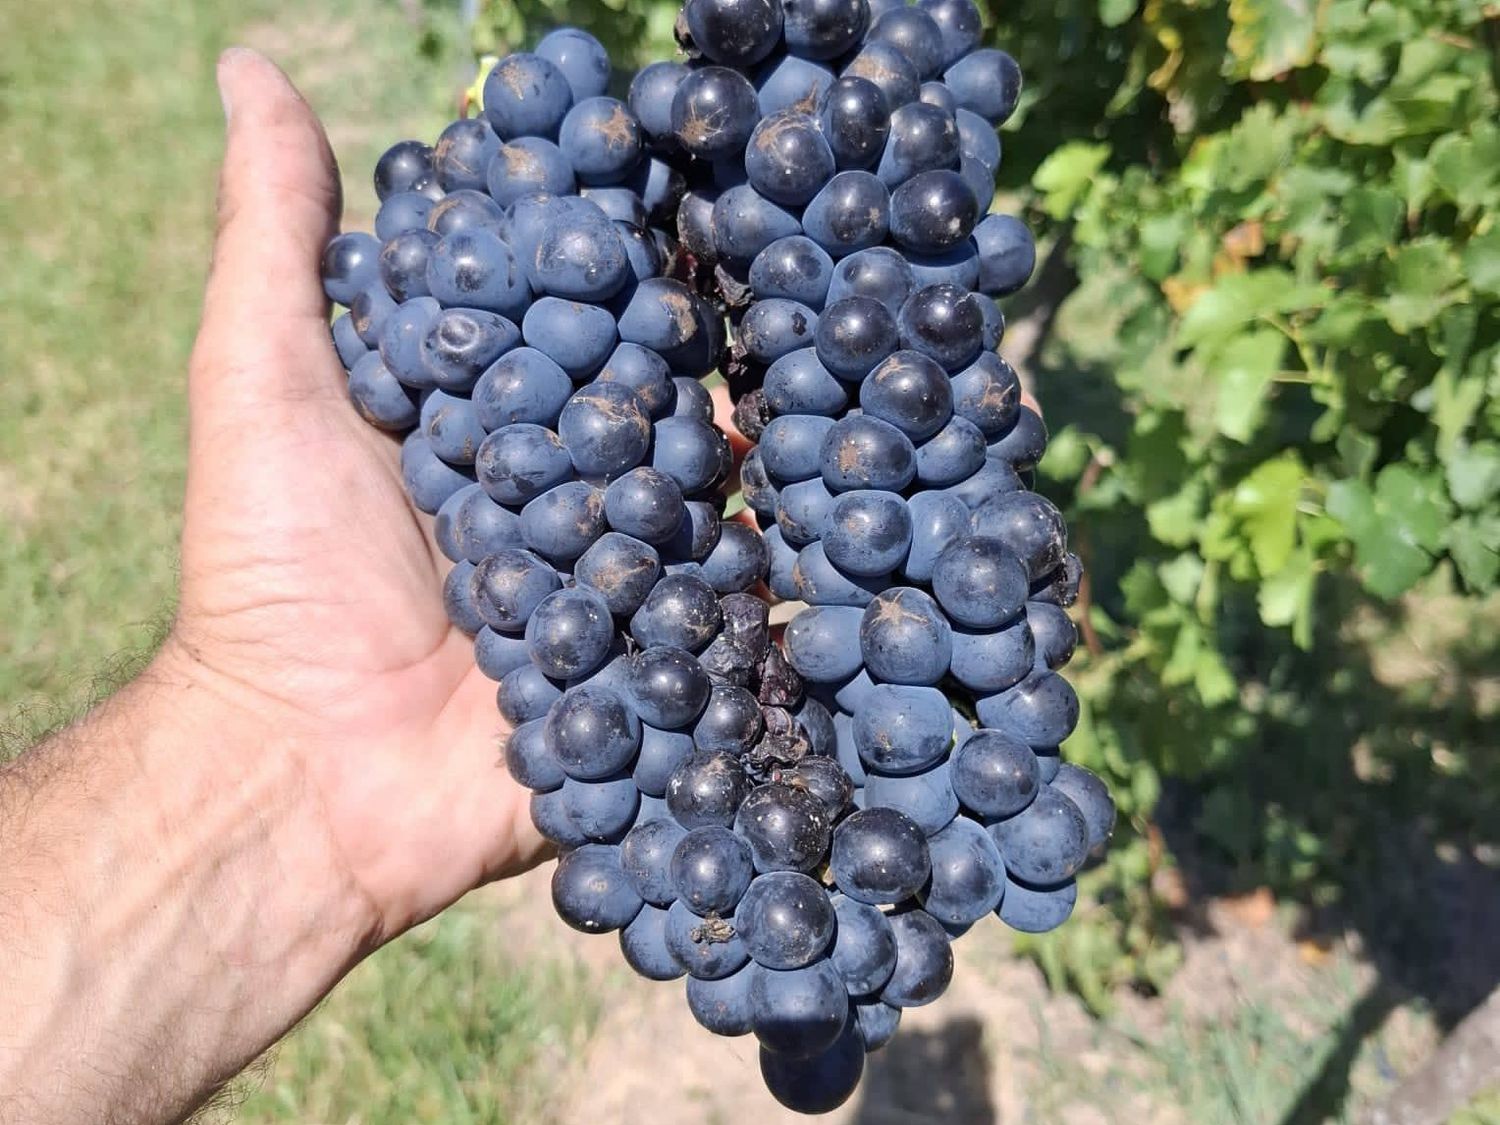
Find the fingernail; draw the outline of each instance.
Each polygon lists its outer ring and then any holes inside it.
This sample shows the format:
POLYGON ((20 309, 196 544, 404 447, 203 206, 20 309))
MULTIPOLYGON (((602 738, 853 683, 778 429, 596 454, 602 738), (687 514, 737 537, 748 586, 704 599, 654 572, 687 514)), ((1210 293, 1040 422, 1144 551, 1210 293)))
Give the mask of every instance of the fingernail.
POLYGON ((232 119, 233 105, 231 72, 244 57, 252 53, 245 47, 232 46, 223 51, 219 57, 217 67, 217 83, 225 118, 226 124, 232 119))

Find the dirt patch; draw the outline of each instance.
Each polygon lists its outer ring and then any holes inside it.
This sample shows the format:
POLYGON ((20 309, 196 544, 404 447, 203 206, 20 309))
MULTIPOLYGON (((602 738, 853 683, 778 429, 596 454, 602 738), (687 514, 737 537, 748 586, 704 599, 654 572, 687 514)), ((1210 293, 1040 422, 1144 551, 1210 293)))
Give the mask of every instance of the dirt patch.
MULTIPOLYGON (((1224 1035, 1251 1054, 1269 1048, 1246 1037, 1247 1012, 1274 1011, 1284 1030, 1270 1049, 1316 1059, 1337 1050, 1340 1028, 1377 983, 1375 971, 1344 945, 1312 947, 1296 939, 1286 915, 1229 899, 1207 906, 1203 936, 1188 938, 1182 967, 1159 999, 1123 995, 1109 1020, 1095 1021, 1073 997, 1050 993, 1035 965, 1015 957, 1002 927, 979 927, 956 945, 957 967, 952 988, 933 1006, 908 1010, 895 1041, 869 1059, 862 1088, 850 1104, 819 1120, 848 1125, 1037 1122, 1078 1125, 1130 1122, 1196 1125, 1215 1112, 1211 1100, 1190 1101, 1168 1072, 1180 1055, 1210 1088, 1231 1078, 1214 1072, 1224 1035)), ((507 944, 517 957, 561 958, 583 967, 597 983, 603 1013, 588 1047, 557 1083, 559 1097, 541 1125, 608 1122, 612 1125, 780 1125, 806 1120, 779 1107, 762 1087, 754 1038, 723 1039, 702 1031, 686 1008, 682 982, 654 983, 635 977, 623 964, 615 937, 590 937, 572 932, 552 915, 548 887, 551 865, 486 893, 503 913, 507 944)), ((1436 1038, 1429 1019, 1399 1005, 1366 1035, 1354 1074, 1355 1101, 1381 1090, 1426 1055, 1436 1038)), ((1266 1079, 1259 1092, 1287 1099, 1289 1092, 1266 1079)))

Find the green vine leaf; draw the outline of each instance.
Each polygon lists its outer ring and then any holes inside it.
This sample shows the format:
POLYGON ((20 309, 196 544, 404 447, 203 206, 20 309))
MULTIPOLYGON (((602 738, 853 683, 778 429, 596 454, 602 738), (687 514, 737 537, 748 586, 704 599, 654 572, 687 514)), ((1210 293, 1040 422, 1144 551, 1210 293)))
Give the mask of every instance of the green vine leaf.
POLYGON ((1379 597, 1391 599, 1405 592, 1431 569, 1435 556, 1442 548, 1452 509, 1436 473, 1421 473, 1407 465, 1386 466, 1377 476, 1373 490, 1360 481, 1336 481, 1328 490, 1327 511, 1343 524, 1354 545, 1356 562, 1366 586, 1379 597))

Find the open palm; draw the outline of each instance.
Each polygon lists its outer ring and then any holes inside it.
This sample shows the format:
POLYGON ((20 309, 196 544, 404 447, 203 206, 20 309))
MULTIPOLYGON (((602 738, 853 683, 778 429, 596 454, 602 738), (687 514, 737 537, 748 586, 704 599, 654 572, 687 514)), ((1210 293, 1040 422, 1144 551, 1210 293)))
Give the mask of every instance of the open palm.
POLYGON ((396 443, 361 423, 347 401, 342 370, 331 347, 317 261, 339 213, 339 185, 328 143, 313 113, 274 65, 248 51, 233 51, 220 66, 230 123, 220 199, 221 222, 190 382, 191 430, 180 615, 172 640, 217 687, 258 715, 269 751, 293 754, 347 871, 376 909, 381 939, 435 913, 478 883, 525 866, 540 854, 541 842, 530 823, 524 792, 503 769, 493 687, 475 668, 470 642, 447 623, 440 592, 444 563, 402 492, 396 443))

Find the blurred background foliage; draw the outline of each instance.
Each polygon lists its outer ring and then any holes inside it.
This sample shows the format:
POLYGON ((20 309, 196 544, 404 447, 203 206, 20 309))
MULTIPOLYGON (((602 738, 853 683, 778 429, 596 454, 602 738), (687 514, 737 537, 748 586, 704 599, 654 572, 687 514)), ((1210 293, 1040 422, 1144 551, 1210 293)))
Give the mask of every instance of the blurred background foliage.
MULTIPOLYGON (((1073 0, 1055 5, 994 6, 994 38, 1018 55, 1030 83, 1007 150, 1005 184, 1053 250, 1030 297, 1044 330, 1030 363, 1054 433, 1043 486, 1066 502, 1093 580, 1082 608, 1086 654, 1073 668, 1086 713, 1067 753, 1108 776, 1133 829, 1090 881, 1112 912, 1032 944, 1050 974, 1103 1008, 1111 983, 1159 984, 1173 959, 1163 908, 1188 911, 1195 891, 1264 885, 1321 911, 1337 905, 1373 945, 1420 964, 1433 959, 1431 925, 1396 935, 1380 915, 1444 922, 1445 872, 1472 866, 1493 873, 1497 795, 1493 590, 1500 567, 1500 128, 1497 124, 1500 7, 1462 0, 1146 0, 1073 0)), ((1452 1003, 1464 1010, 1492 980, 1473 980, 1452 1003)), ((1450 993, 1438 982, 1423 991, 1440 1003, 1450 993)))

